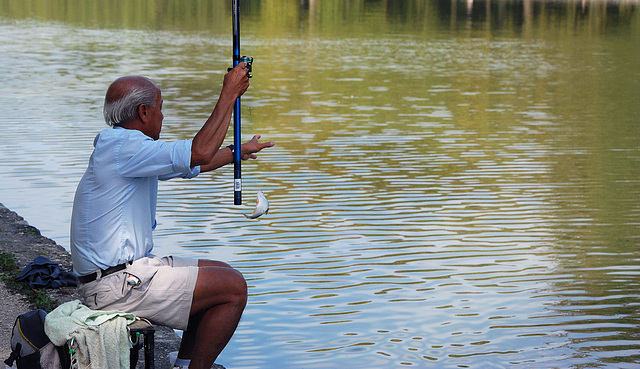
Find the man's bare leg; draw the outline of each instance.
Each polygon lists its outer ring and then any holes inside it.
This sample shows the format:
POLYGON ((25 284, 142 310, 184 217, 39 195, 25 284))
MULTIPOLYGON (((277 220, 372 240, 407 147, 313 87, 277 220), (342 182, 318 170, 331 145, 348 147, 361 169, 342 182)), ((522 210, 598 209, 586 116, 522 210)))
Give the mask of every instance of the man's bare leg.
POLYGON ((238 324, 247 301, 247 285, 241 273, 222 262, 206 260, 199 260, 198 266, 200 267, 194 293, 188 328, 184 331, 178 358, 191 358, 190 369, 203 368, 209 369, 232 336, 238 324))

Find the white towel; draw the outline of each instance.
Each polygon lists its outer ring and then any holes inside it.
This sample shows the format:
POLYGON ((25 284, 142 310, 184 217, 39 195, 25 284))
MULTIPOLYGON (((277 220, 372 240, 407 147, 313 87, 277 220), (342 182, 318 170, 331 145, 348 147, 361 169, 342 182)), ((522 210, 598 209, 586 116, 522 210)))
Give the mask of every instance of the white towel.
POLYGON ((129 334, 127 326, 136 319, 135 315, 116 311, 98 311, 90 309, 77 300, 60 305, 45 317, 45 332, 51 341, 58 346, 62 346, 73 338, 77 346, 77 355, 80 368, 121 369, 129 368, 129 334))

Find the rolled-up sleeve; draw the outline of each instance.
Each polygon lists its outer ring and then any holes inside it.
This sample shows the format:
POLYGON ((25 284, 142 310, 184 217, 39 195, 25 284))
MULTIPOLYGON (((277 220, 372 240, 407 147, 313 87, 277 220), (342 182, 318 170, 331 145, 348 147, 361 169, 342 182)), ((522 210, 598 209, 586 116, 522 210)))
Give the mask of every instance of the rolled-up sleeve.
POLYGON ((133 178, 134 177, 147 177, 156 176, 161 180, 165 180, 178 177, 187 178, 192 178, 196 176, 200 173, 200 167, 198 166, 191 168, 191 148, 192 140, 183 140, 172 142, 156 141, 140 133, 140 135, 130 135, 124 138, 123 142, 117 150, 116 155, 118 170, 122 176, 133 178))
POLYGON ((172 159, 174 173, 167 175, 159 175, 159 180, 166 180, 180 176, 183 178, 193 178, 200 174, 200 166, 191 167, 191 151, 192 139, 188 140, 184 140, 173 142, 172 159))

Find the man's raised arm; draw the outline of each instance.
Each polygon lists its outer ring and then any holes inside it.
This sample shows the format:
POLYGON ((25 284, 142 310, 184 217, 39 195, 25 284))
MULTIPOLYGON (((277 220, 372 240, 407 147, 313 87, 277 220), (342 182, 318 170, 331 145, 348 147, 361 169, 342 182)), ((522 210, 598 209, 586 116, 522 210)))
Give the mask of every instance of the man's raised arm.
POLYGON ((237 98, 245 92, 249 86, 249 80, 247 76, 248 70, 244 63, 240 63, 225 75, 222 89, 220 96, 212 113, 203 126, 193 139, 191 151, 191 168, 200 165, 205 167, 211 163, 218 152, 221 144, 224 140, 229 126, 234 104, 237 98))

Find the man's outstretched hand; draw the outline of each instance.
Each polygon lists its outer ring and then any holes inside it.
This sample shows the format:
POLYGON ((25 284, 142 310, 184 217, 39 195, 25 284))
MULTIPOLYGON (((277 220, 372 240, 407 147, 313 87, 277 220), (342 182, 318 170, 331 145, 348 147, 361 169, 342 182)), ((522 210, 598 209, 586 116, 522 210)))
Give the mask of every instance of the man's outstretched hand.
POLYGON ((254 135, 252 139, 245 143, 241 145, 241 156, 242 160, 255 159, 258 157, 254 154, 265 148, 272 147, 276 144, 272 141, 262 143, 258 142, 262 135, 254 135))

